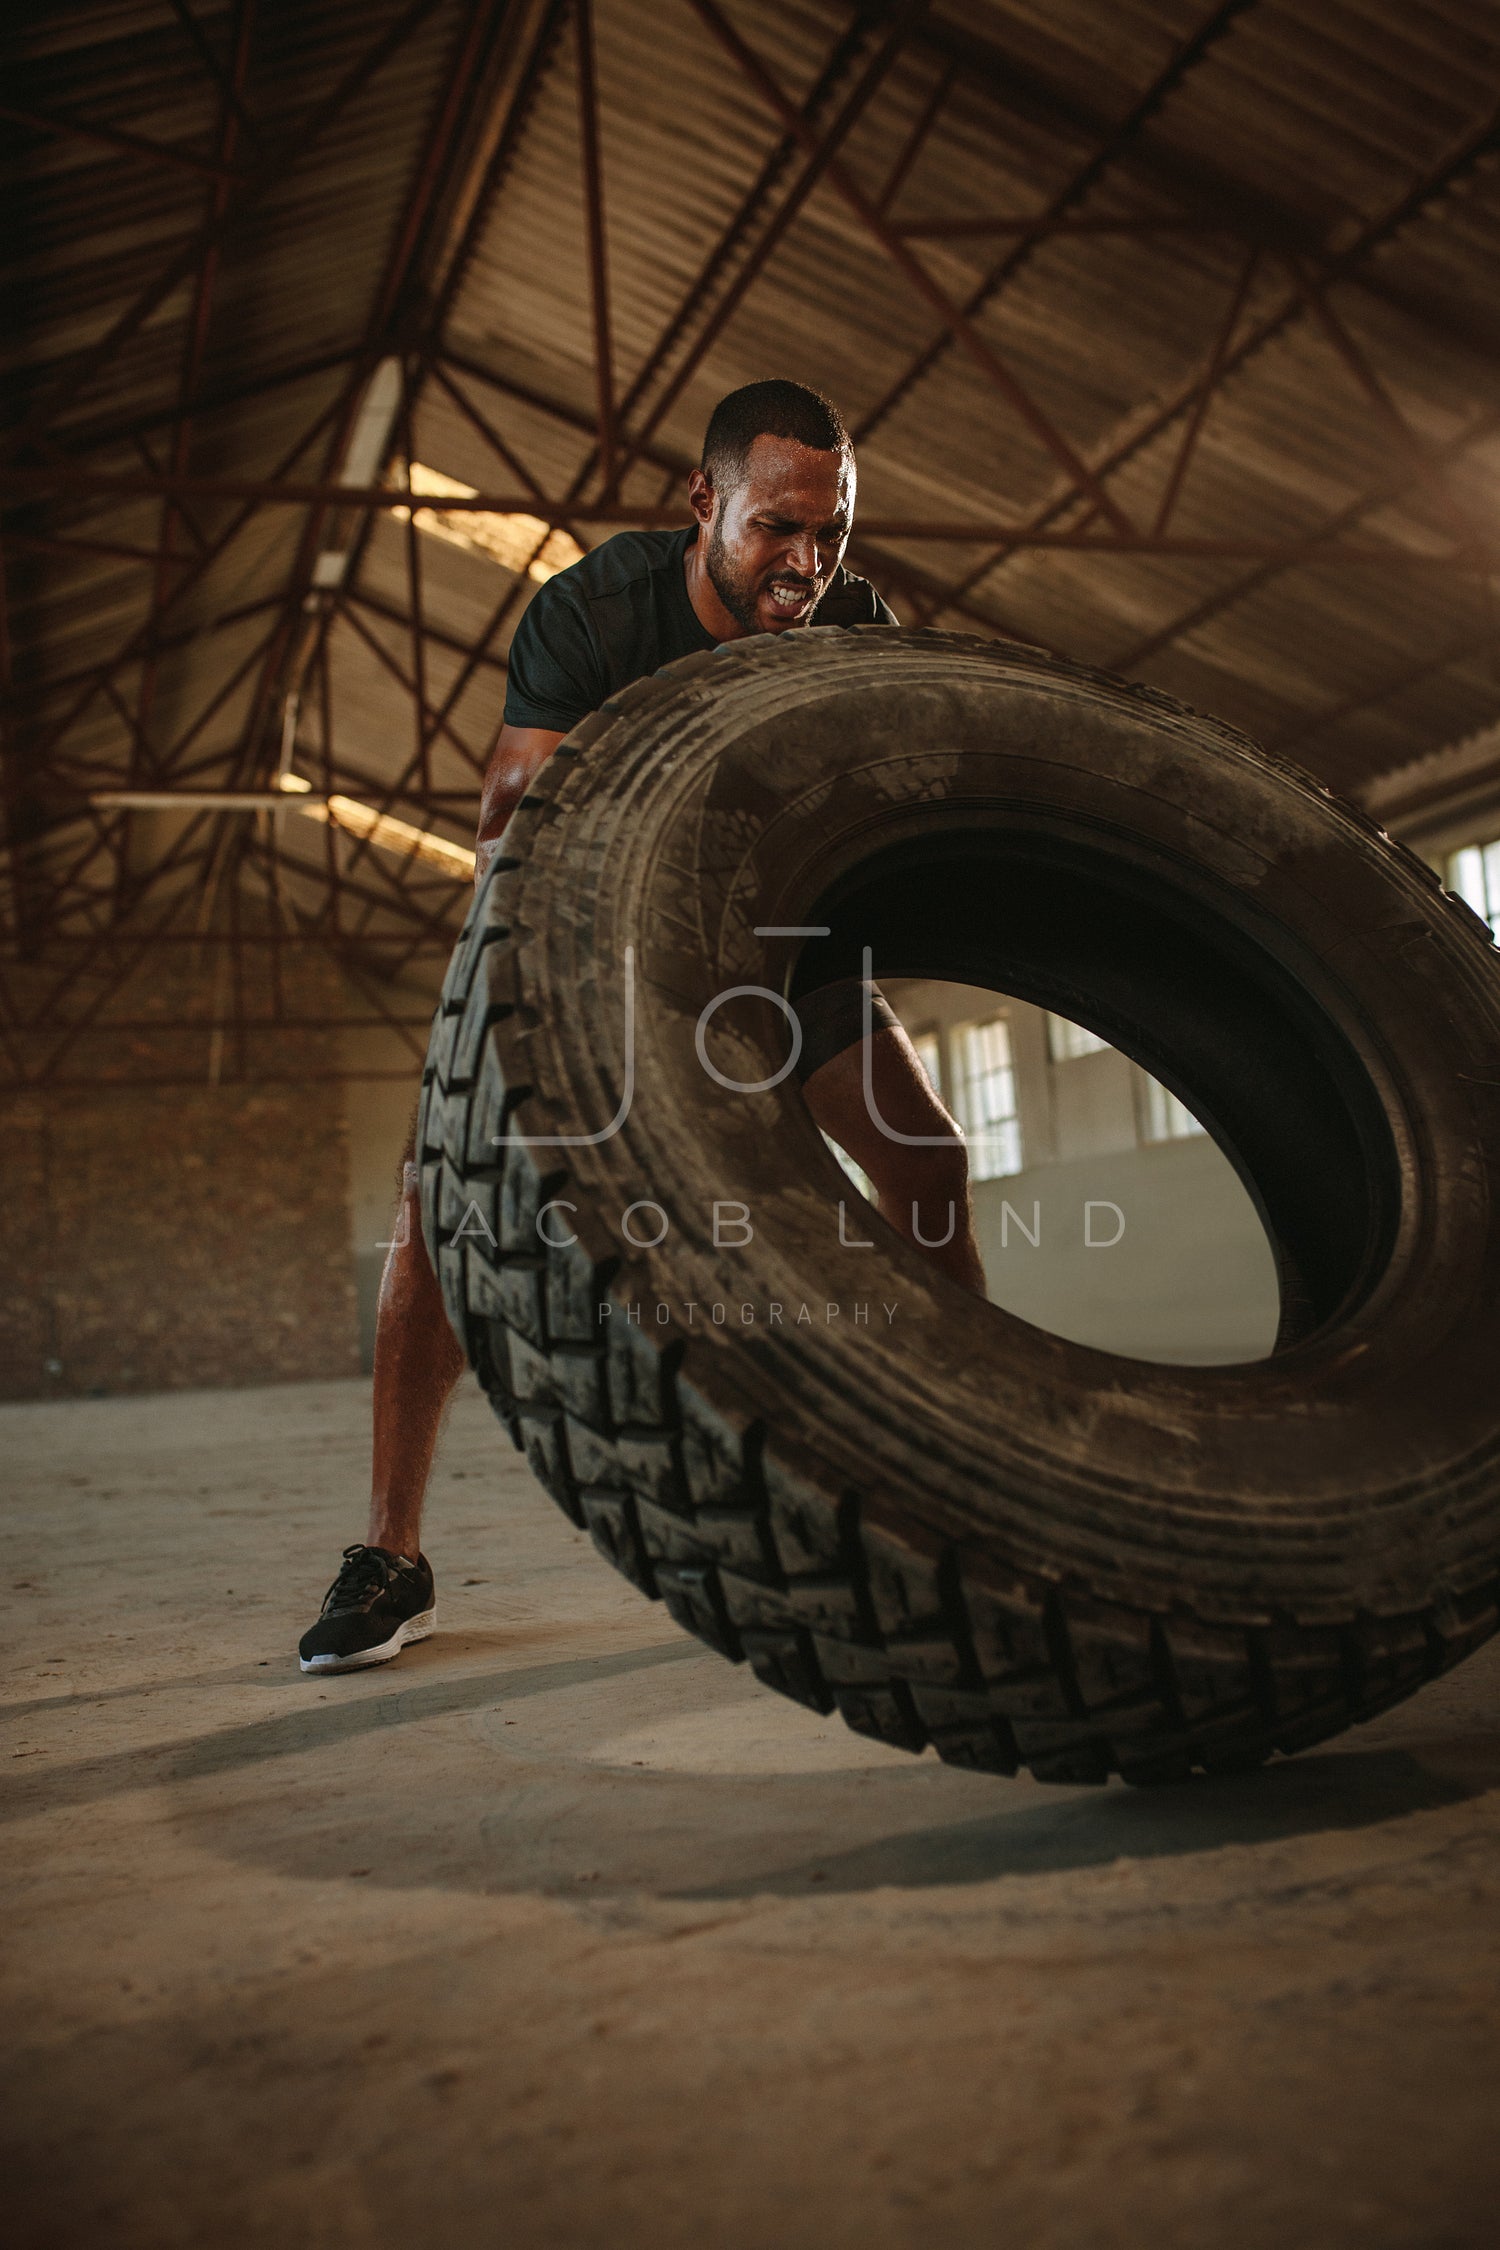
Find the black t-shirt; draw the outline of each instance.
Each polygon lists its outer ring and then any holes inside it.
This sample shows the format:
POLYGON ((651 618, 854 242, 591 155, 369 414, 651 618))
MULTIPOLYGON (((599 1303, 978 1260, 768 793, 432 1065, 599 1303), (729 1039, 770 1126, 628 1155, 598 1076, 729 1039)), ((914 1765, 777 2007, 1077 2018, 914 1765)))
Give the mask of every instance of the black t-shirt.
MULTIPOLYGON (((697 526, 677 531, 649 530, 620 533, 543 585, 526 610, 512 639, 504 719, 511 726, 567 732, 621 688, 688 654, 719 645, 697 618, 687 591, 684 558, 697 526)), ((896 624, 896 618, 870 583, 840 567, 812 618, 817 625, 896 624)))

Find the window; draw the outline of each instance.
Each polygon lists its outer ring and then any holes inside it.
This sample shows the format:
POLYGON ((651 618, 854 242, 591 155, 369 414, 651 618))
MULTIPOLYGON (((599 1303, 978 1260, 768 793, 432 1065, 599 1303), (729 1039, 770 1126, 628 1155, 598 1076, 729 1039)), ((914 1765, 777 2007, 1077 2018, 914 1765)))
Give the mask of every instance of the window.
MULTIPOLYGON (((515 573, 526 572, 534 581, 543 582, 582 558, 583 550, 568 533, 526 513, 507 514, 422 507, 415 512, 417 529, 481 555, 515 573)), ((414 461, 410 466, 409 488, 415 496, 474 499, 477 489, 414 461)), ((396 521, 405 521, 408 511, 398 507, 390 512, 396 521)))
POLYGON ((1181 1100, 1153 1078, 1141 1071, 1140 1076, 1140 1127, 1142 1140, 1149 1143, 1162 1142, 1204 1134, 1205 1129, 1181 1100))
POLYGON ((1053 1063, 1076 1059, 1090 1054, 1108 1051, 1108 1043, 1084 1027, 1063 1016, 1049 1013, 1047 1017, 1047 1031, 1049 1055, 1053 1063))
POLYGON ((959 1076, 957 1111, 969 1145, 970 1171, 976 1181, 1017 1173, 1022 1167, 1021 1139, 1008 1025, 1002 1016, 958 1026, 954 1034, 959 1076))
POLYGON ((1488 923, 1492 931, 1500 940, 1500 839, 1467 847, 1456 852, 1450 857, 1448 869, 1448 886, 1488 923))

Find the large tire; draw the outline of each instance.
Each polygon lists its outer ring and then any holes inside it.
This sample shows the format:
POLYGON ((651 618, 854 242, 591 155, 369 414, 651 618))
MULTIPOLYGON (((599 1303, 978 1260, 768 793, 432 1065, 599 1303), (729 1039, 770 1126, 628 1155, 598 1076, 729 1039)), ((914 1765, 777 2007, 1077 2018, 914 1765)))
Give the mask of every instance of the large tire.
MULTIPOLYGON (((1404 1698, 1495 1630, 1500 1540, 1500 1246, 1493 1188, 1500 1151, 1500 977, 1486 927, 1356 810, 1239 736, 1157 695, 1018 647, 934 633, 833 629, 757 639, 683 662, 617 696, 568 738, 517 815, 457 946, 433 1033, 420 1122, 424 1225, 452 1321, 500 1417, 550 1493, 622 1571, 700 1637, 771 1685, 886 1741, 966 1765, 1063 1781, 1158 1780, 1241 1766, 1324 1739, 1404 1698), (1137 1363, 1060 1339, 966 1295, 864 1207, 844 1248, 835 1216, 845 1185, 788 1076, 763 1093, 729 1094, 703 1070, 695 1037, 703 1009, 731 986, 789 992, 859 968, 868 942, 875 974, 949 977, 1030 997, 1096 1029, 1192 1102, 1255 1195, 1283 1270, 1286 1346, 1258 1364, 1196 1368, 1137 1363), (625 949, 635 954, 635 1098, 618 1132, 600 1139, 626 1088, 625 949), (671 1221, 659 1248, 631 1247, 621 1216, 651 1198, 671 1221), (714 1243, 714 1201, 750 1207, 753 1241, 714 1243), (820 941, 756 933, 817 924, 820 941)), ((769 1079, 787 1058, 786 1021, 753 993, 719 1006, 701 1037, 723 1076, 769 1079)))

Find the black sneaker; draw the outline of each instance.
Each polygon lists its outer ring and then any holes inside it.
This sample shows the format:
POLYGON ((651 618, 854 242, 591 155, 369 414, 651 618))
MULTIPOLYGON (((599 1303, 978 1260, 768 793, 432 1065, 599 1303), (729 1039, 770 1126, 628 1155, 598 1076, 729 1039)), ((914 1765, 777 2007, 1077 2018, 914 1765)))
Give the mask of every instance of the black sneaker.
POLYGON ((424 1556, 414 1563, 378 1547, 356 1544, 345 1548, 343 1565, 326 1596, 317 1623, 300 1639, 299 1652, 302 1671, 341 1671, 374 1665, 394 1659, 406 1644, 429 1636, 436 1625, 434 1577, 424 1556))

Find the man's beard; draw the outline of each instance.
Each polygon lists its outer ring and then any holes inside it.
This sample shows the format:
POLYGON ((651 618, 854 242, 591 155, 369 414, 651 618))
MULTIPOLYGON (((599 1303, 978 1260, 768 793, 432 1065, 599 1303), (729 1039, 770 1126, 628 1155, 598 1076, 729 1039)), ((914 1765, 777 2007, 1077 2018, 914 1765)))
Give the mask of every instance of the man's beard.
MULTIPOLYGON (((757 604, 762 588, 748 572, 737 568, 724 541, 720 525, 716 522, 710 530, 705 551, 705 565, 709 579, 726 610, 748 634, 760 631, 757 604)), ((810 610, 806 617, 795 620, 800 626, 810 623, 815 611, 810 610)), ((782 572, 772 575, 789 580, 796 578, 797 574, 782 572)), ((812 587, 816 582, 797 578, 797 583, 812 587)))

